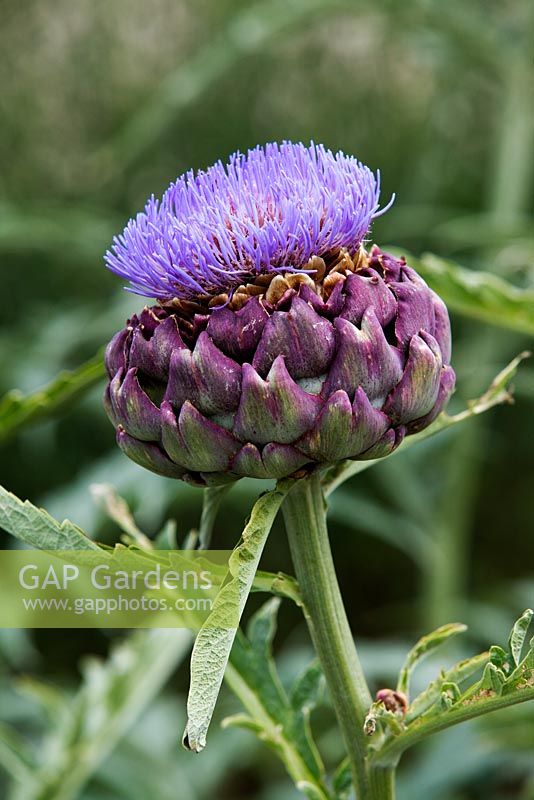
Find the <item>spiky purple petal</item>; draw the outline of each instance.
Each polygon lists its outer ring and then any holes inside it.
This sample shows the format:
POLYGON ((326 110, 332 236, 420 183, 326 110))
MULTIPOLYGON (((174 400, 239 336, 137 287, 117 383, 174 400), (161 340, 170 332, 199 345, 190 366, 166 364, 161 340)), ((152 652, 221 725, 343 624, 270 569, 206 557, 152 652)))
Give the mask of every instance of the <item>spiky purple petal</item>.
POLYGON ((231 156, 226 166, 219 162, 204 171, 188 172, 171 185, 160 201, 152 197, 145 206, 145 210, 129 222, 121 235, 117 236, 106 256, 106 266, 129 282, 129 289, 135 293, 165 301, 174 298, 188 298, 230 290, 244 281, 263 273, 292 269, 301 270, 313 255, 321 255, 343 247, 353 250, 362 242, 374 217, 379 214, 379 177, 351 156, 332 152, 321 145, 285 142, 271 144, 231 156))

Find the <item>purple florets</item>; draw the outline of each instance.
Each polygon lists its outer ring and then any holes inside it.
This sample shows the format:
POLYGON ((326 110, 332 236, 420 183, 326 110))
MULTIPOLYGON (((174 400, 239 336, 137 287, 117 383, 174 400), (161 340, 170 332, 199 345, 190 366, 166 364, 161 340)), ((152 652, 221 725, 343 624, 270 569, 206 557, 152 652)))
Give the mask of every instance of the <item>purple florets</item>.
POLYGON ((232 155, 227 165, 218 162, 205 171, 187 173, 170 186, 160 202, 152 196, 142 213, 128 223, 122 235, 115 237, 112 249, 106 253, 106 266, 130 282, 129 291, 163 301, 175 298, 185 299, 229 291, 260 274, 279 271, 302 270, 312 256, 326 254, 343 247, 355 250, 363 240, 373 218, 379 215, 379 178, 353 157, 331 151, 313 143, 309 146, 283 142, 232 155))

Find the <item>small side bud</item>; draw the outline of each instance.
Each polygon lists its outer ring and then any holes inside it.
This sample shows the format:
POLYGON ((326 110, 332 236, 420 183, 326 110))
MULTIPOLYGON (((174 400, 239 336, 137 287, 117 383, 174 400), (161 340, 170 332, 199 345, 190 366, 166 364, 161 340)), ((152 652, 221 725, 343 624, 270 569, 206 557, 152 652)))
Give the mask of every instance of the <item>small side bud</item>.
POLYGON ((405 717, 408 707, 408 697, 402 692, 386 688, 378 691, 376 695, 376 703, 382 703, 385 709, 401 717, 405 717))

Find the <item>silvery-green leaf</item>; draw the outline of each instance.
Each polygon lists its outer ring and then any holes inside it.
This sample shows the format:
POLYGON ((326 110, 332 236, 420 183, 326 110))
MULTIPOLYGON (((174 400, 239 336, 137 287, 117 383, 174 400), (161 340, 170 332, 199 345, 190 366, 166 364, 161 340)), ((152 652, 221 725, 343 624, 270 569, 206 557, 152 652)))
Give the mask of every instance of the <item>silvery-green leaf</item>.
POLYGON ((198 752, 205 747, 207 733, 230 654, 237 632, 227 624, 234 612, 240 619, 253 583, 260 558, 270 530, 285 495, 284 489, 279 488, 259 498, 252 511, 250 519, 243 532, 241 541, 230 557, 227 580, 216 597, 211 614, 197 636, 191 660, 191 679, 188 700, 188 720, 183 739, 185 748, 198 752))
POLYGON ((509 640, 509 648, 515 664, 517 666, 521 659, 521 654, 526 636, 534 613, 531 609, 526 609, 521 616, 515 623, 512 629, 509 640))
POLYGON ((408 695, 409 691, 410 678, 415 666, 436 649, 453 637, 466 630, 466 626, 461 623, 451 623, 442 626, 430 633, 423 636, 409 653, 400 672, 397 686, 397 690, 408 695))
POLYGON ((450 683, 460 685, 475 673, 481 671, 485 666, 488 661, 489 655, 487 652, 474 657, 462 660, 446 671, 442 671, 439 677, 435 680, 410 703, 406 717, 406 722, 408 723, 425 713, 438 701, 443 688, 445 684, 450 683))
MULTIPOLYGON (((400 755, 407 749, 428 736, 465 721, 534 699, 534 650, 532 646, 510 675, 508 662, 512 657, 501 647, 493 646, 490 651, 496 663, 490 659, 490 652, 456 666, 451 673, 445 673, 414 701, 404 719, 404 728, 399 734, 385 735, 370 755, 372 762, 381 766, 392 766, 396 764, 400 755), (469 674, 472 666, 480 667, 484 663, 484 670, 481 678, 459 695, 458 690, 459 678, 466 669, 469 674), (438 690, 438 703, 434 701, 438 690), (501 662, 502 667, 496 665, 501 662)), ((529 611, 524 613, 513 630, 514 636, 515 659, 519 658, 526 632, 527 622, 533 613, 529 611)))
POLYGON ((292 600, 297 606, 302 607, 303 603, 298 584, 295 578, 281 572, 274 573, 258 570, 256 574, 252 588, 253 592, 268 592, 280 597, 283 597, 292 600))
POLYGON ((0 486, 0 527, 27 544, 37 549, 48 550, 76 550, 99 549, 97 544, 90 539, 81 529, 69 520, 65 520, 61 523, 49 515, 45 510, 37 508, 28 501, 23 501, 0 486))
POLYGON ((77 800, 85 784, 141 713, 153 700, 189 649, 191 638, 189 631, 172 629, 136 632, 114 648, 106 662, 93 658, 87 659, 82 668, 83 683, 76 694, 59 697, 56 691, 51 696, 47 685, 43 686, 34 681, 25 687, 40 703, 48 706, 50 711, 50 723, 38 745, 39 765, 14 785, 9 800, 42 800, 46 797, 61 800, 77 800))
POLYGON ((292 706, 297 710, 312 710, 320 701, 325 685, 324 677, 321 666, 319 662, 312 662, 297 678, 291 688, 290 697, 292 706))
POLYGON ((279 678, 272 655, 272 642, 276 629, 276 617, 280 603, 279 598, 272 598, 251 619, 246 636, 239 632, 234 645, 225 677, 230 687, 245 706, 247 714, 235 716, 226 721, 224 725, 237 725, 252 731, 275 751, 284 763, 296 786, 311 800, 329 800, 330 794, 325 782, 324 766, 311 734, 309 716, 318 699, 322 682, 320 667, 314 662, 296 679, 288 696, 279 678))

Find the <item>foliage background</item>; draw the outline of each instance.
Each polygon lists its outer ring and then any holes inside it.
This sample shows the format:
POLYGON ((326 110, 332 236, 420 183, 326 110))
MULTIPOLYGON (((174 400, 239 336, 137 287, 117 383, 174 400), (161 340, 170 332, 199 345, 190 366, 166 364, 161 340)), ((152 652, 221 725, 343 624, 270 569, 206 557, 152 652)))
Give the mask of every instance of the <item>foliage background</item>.
MULTIPOLYGON (((141 303, 121 290, 120 281, 103 268, 102 255, 111 238, 152 192, 159 195, 180 172, 267 140, 314 140, 353 154, 382 173, 383 198, 398 195, 393 209, 375 224, 373 239, 419 254, 429 249, 477 270, 492 271, 523 289, 534 286, 534 229, 532 224, 534 173, 534 7, 529 0, 425 0, 344 2, 340 0, 151 0, 0 0, 0 263, 2 287, 0 394, 14 387, 30 391, 92 355, 141 303)), ((503 638, 519 610, 534 603, 533 462, 534 369, 527 363, 516 382, 516 403, 376 467, 340 490, 331 503, 332 540, 351 621, 375 689, 389 682, 409 642, 422 631, 457 618, 471 626, 464 645, 469 652, 503 638)), ((169 516, 176 519, 181 537, 199 521, 200 492, 145 473, 118 453, 100 402, 101 385, 53 419, 26 429, 1 445, 0 483, 60 517, 69 517, 101 540, 113 542, 119 533, 93 501, 88 485, 112 481, 130 502, 140 526, 154 535, 169 516)), ((186 642, 172 679, 79 795, 84 800, 155 798, 291 800, 297 796, 272 755, 245 733, 213 730, 207 752, 198 759, 179 750, 187 682, 186 642)), ((534 797, 532 711, 528 706, 441 736, 405 760, 400 779, 400 800, 426 796, 445 800, 534 797)), ((19 676, 32 674, 67 693, 77 691, 82 656, 107 654, 111 637, 95 632, 39 632, 31 636, 0 632, 0 717, 36 739, 45 726, 42 706, 19 676)), ((480 392, 499 368, 529 342, 521 335, 454 314, 457 405, 480 392)), ((297 612, 284 604, 277 643, 283 671, 291 675, 309 654, 307 634, 297 612)), ((218 547, 234 545, 259 484, 244 481, 227 498, 215 533, 218 547)), ((272 532, 264 567, 291 571, 283 529, 272 532)), ((328 708, 315 715, 324 751, 334 759, 339 749, 328 708)), ((237 706, 226 693, 217 719, 237 706)))

